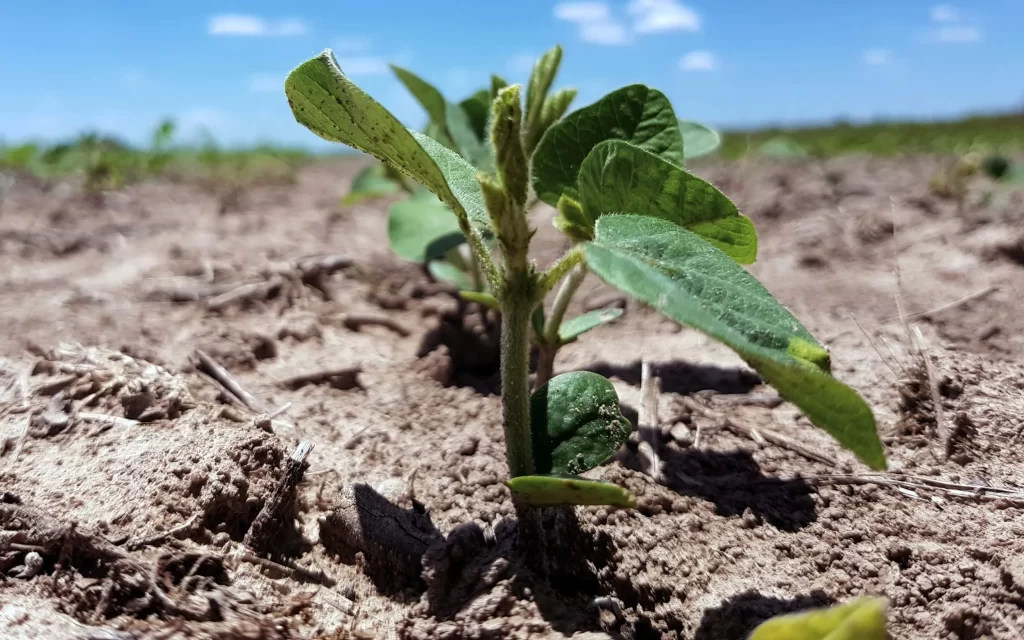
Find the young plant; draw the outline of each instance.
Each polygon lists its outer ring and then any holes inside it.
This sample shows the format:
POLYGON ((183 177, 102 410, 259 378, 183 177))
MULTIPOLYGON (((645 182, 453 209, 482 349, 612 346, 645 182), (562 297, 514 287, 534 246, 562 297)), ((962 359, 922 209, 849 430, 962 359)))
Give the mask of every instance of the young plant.
POLYGON ((684 169, 684 136, 668 98, 645 85, 627 85, 553 123, 530 150, 531 117, 545 101, 550 79, 535 73, 529 84, 524 108, 519 85, 498 89, 491 106, 489 145, 495 170, 484 172, 432 137, 409 129, 350 81, 329 50, 297 67, 286 80, 285 91, 296 120, 324 139, 340 142, 370 154, 426 188, 451 211, 487 283, 492 303, 501 313, 501 392, 510 488, 527 504, 605 504, 632 507, 636 499, 621 486, 584 479, 579 475, 607 461, 632 432, 611 382, 596 373, 581 371, 557 375, 530 392, 528 367, 531 332, 551 337, 551 321, 557 318, 561 338, 564 291, 574 289, 585 270, 678 322, 694 328, 729 346, 805 415, 874 469, 884 469, 887 464, 871 410, 856 392, 831 376, 829 352, 741 266, 756 260, 757 238, 753 225, 722 192, 684 169), (533 230, 526 213, 531 196, 557 207, 556 225, 574 243, 571 249, 547 269, 540 269, 528 255, 533 230), (541 316, 545 297, 559 287, 549 318, 541 316))
MULTIPOLYGON (((349 192, 343 199, 343 204, 353 204, 369 198, 405 193, 407 198, 392 205, 389 210, 388 233, 391 247, 400 258, 425 265, 434 277, 473 293, 485 292, 486 284, 473 254, 464 244, 465 239, 451 210, 427 190, 412 183, 400 172, 384 163, 370 165, 357 175, 349 192)), ((480 89, 458 103, 451 102, 435 87, 414 73, 396 65, 391 65, 392 71, 426 111, 429 119, 422 133, 458 154, 479 171, 493 172, 495 159, 492 146, 488 142, 487 124, 490 106, 499 91, 508 84, 500 77, 492 74, 489 89, 480 89)), ((565 113, 576 94, 575 89, 564 89, 547 96, 561 59, 562 49, 556 46, 539 60, 532 79, 537 83, 533 94, 542 98, 528 107, 524 146, 529 153, 547 129, 565 113)))
POLYGON ((888 636, 886 626, 886 614, 887 602, 884 598, 872 597, 862 597, 849 602, 828 607, 777 616, 762 623, 749 635, 749 640, 885 640, 888 636))

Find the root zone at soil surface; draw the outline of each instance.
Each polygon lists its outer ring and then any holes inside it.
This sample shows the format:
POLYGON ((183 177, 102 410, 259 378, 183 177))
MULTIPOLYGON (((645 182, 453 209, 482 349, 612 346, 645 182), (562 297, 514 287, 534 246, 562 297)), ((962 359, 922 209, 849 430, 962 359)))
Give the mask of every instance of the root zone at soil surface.
MULTIPOLYGON (((301 172, 298 186, 253 188, 240 210, 221 214, 213 197, 182 185, 149 184, 106 197, 101 207, 21 185, 8 195, 0 226, 0 462, 0 638, 656 638, 740 639, 767 617, 873 593, 887 596, 892 638, 1017 638, 1024 627, 1024 358, 1024 264, 1018 259, 1024 204, 1015 201, 964 211, 927 193, 927 180, 939 159, 829 161, 843 177, 839 189, 806 164, 709 164, 697 170, 723 189, 758 226, 763 251, 752 271, 832 349, 835 375, 863 393, 877 414, 891 472, 873 476, 761 382, 727 350, 629 301, 622 319, 563 349, 555 368, 594 370, 613 379, 627 415, 636 423, 643 358, 660 380, 655 438, 662 478, 654 482, 636 442, 590 475, 625 485, 638 496, 637 509, 546 509, 536 521, 520 523, 507 488, 497 386, 496 317, 458 299, 386 250, 386 203, 340 208, 337 199, 360 163, 318 164, 301 172), (537 544, 526 550, 516 542, 527 526, 537 544), (897 266, 905 327, 895 303, 897 266)), ((537 260, 546 265, 563 248, 544 209, 535 212, 537 260)), ((608 289, 588 279, 572 311, 617 301, 608 289)))

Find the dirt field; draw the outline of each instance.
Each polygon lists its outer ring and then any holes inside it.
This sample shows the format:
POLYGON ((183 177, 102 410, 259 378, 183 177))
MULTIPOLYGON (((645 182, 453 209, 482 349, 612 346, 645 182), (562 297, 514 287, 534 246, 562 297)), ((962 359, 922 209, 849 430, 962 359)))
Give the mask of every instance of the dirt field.
MULTIPOLYGON (((590 475, 624 484, 640 498, 636 510, 550 509, 543 514, 545 555, 516 547, 517 518, 506 486, 492 321, 389 254, 383 204, 342 209, 338 202, 360 161, 308 167, 295 187, 257 187, 224 215, 213 197, 187 185, 153 184, 110 195, 98 206, 67 190, 48 193, 19 182, 0 215, 0 637, 64 639, 181 638, 653 638, 739 639, 769 616, 874 592, 888 597, 893 638, 1021 638, 1024 616, 1024 198, 964 211, 927 193, 937 161, 844 158, 829 163, 843 178, 833 187, 816 164, 711 164, 699 170, 738 202, 759 228, 762 250, 753 272, 832 350, 835 375, 863 393, 876 412, 890 459, 891 474, 875 477, 760 382, 730 351, 630 301, 623 319, 562 350, 557 370, 590 369, 613 378, 628 416, 635 420, 642 358, 652 362, 660 379, 662 482, 641 474, 635 446, 590 475), (251 396, 243 403, 212 379, 215 361, 251 396), (307 468, 289 458, 302 439, 313 444, 307 468), (919 329, 928 367, 908 342, 919 329), (898 319, 896 266, 907 321, 898 319)), ((537 257, 545 265, 562 248, 546 210, 538 210, 537 257)), ((616 303, 593 278, 576 304, 616 303)))

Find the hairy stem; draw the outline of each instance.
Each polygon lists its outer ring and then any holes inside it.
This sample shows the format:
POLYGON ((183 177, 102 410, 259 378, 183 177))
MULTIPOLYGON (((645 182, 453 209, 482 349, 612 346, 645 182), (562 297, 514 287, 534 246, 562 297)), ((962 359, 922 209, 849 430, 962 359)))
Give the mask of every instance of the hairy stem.
POLYGON ((538 359, 534 382, 534 389, 538 389, 549 381, 553 375, 555 357, 559 348, 558 344, 538 344, 538 359))
POLYGON ((546 344, 558 344, 558 333, 565 314, 572 299, 587 274, 587 267, 583 264, 578 264, 566 279, 562 283, 556 295, 551 312, 546 322, 543 339, 546 344))
POLYGON ((530 342, 529 322, 533 306, 529 297, 515 295, 516 288, 509 288, 502 302, 501 347, 501 374, 503 419, 510 478, 534 473, 530 424, 529 354, 530 342))
POLYGON ((562 280, 571 269, 583 261, 583 254, 578 247, 572 249, 560 258, 548 269, 541 275, 541 287, 542 295, 546 295, 558 282, 562 280))

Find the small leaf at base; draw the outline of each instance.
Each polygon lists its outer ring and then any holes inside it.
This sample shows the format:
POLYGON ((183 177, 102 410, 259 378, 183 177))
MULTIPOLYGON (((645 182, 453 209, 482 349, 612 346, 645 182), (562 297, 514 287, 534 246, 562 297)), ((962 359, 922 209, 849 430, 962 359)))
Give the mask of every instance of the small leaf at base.
POLYGON ((580 335, 595 328, 614 321, 623 315, 623 309, 617 308, 607 308, 605 309, 598 309, 585 313, 570 320, 563 322, 559 328, 559 340, 564 343, 574 340, 580 335))
POLYGON ((439 258, 451 249, 465 242, 465 238, 460 229, 457 218, 452 211, 433 195, 427 192, 422 195, 395 203, 389 207, 388 228, 388 237, 393 251, 402 259, 423 264, 431 260, 439 258))
POLYGON ((570 476, 541 476, 535 475, 514 477, 506 481, 506 485, 528 503, 537 506, 580 505, 607 505, 633 509, 636 505, 636 497, 621 486, 611 483, 570 476))
POLYGON ((400 184, 387 176, 387 166, 380 164, 372 164, 361 171, 353 181, 350 191, 342 200, 343 205, 352 205, 368 199, 396 193, 401 189, 400 184))
POLYGON ((594 372, 577 371, 556 376, 535 391, 531 398, 531 429, 533 440, 533 455, 535 468, 540 474, 578 475, 607 461, 628 438, 633 426, 622 416, 617 393, 609 380, 594 372))
POLYGON ((878 597, 864 597, 844 604, 774 617, 759 625, 749 636, 749 640, 886 640, 886 600, 878 597))
POLYGON ((446 282, 461 290, 469 290, 473 288, 474 284, 471 276, 449 262, 442 260, 436 260, 428 263, 428 271, 434 278, 440 281, 446 282))

